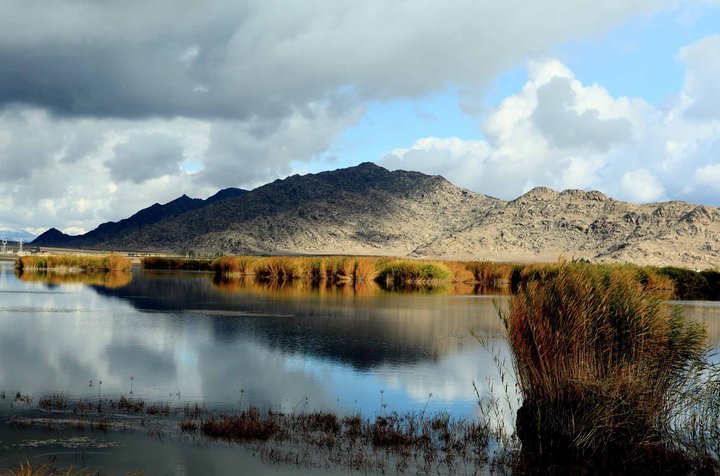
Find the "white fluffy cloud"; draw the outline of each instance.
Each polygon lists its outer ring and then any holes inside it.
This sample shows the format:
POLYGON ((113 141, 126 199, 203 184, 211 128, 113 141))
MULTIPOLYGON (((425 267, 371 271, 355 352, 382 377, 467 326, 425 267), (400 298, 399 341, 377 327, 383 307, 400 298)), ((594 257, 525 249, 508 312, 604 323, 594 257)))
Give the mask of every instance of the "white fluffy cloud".
MULTIPOLYGON (((417 97, 455 84, 472 91, 492 80, 505 68, 522 63, 526 57, 542 54, 555 44, 603 32, 633 16, 664 9, 672 0, 627 0, 598 3, 590 0, 557 0, 551 7, 532 0, 508 3, 461 0, 450 4, 424 0, 410 2, 309 0, 298 3, 269 0, 213 0, 182 7, 168 0, 141 3, 80 1, 52 3, 29 0, 0 0, 0 177, 0 226, 39 228, 55 226, 68 231, 89 230, 102 221, 118 219, 152 203, 167 201, 182 193, 202 197, 228 186, 250 187, 292 172, 292 163, 312 160, 328 149, 336 137, 361 116, 365 102, 417 97)), ((610 143, 618 140, 616 126, 610 125, 593 140, 610 143)), ((583 118, 589 129, 600 119, 591 113, 583 118)), ((561 142, 575 139, 557 136, 561 142)))
POLYGON ((720 107, 714 85, 720 83, 719 35, 706 38, 683 49, 678 57, 686 64, 686 78, 683 89, 670 106, 662 108, 637 98, 614 97, 599 84, 583 85, 565 65, 551 59, 530 62, 527 81, 522 90, 506 98, 490 112, 482 125, 485 140, 464 141, 454 138, 423 138, 410 147, 392 150, 382 158, 381 163, 391 168, 415 169, 446 176, 449 180, 473 190, 508 199, 513 198, 539 185, 562 189, 571 188, 598 189, 614 197, 637 202, 677 199, 720 205, 717 185, 720 174, 717 158, 720 150, 720 107))

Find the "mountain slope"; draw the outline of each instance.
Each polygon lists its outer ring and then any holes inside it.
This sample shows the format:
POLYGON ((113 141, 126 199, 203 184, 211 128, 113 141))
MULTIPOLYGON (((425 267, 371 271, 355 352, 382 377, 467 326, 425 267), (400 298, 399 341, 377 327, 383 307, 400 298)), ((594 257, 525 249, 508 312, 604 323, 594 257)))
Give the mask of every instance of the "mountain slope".
POLYGON ((26 243, 34 239, 35 235, 23 230, 17 229, 0 229, 0 239, 7 239, 5 240, 16 242, 21 239, 26 243))
POLYGON ((47 246, 96 247, 103 246, 124 234, 133 232, 141 228, 204 206, 208 204, 230 198, 241 196, 248 191, 235 188, 229 188, 221 190, 206 200, 191 198, 184 194, 176 199, 164 204, 157 203, 139 211, 128 218, 115 222, 107 222, 100 225, 95 229, 83 235, 74 236, 65 234, 54 228, 44 232, 31 243, 37 246, 47 246))
POLYGON ((545 188, 536 188, 490 213, 487 217, 452 238, 445 236, 417 250, 418 255, 451 256, 467 256, 487 254, 500 259, 514 257, 547 260, 556 258, 560 255, 602 261, 616 261, 663 265, 673 264, 705 268, 720 265, 720 209, 713 207, 701 206, 679 201, 639 205, 614 200, 596 191, 569 190, 558 192, 545 188))
POLYGON ((555 260, 561 255, 598 261, 628 261, 646 264, 680 265, 704 268, 720 265, 720 212, 719 208, 676 202, 636 205, 611 199, 599 192, 575 190, 559 192, 545 188, 536 188, 516 199, 508 202, 458 188, 441 177, 406 171, 390 171, 369 162, 355 167, 277 180, 249 192, 219 192, 220 199, 209 198, 199 206, 180 213, 165 215, 152 222, 101 233, 102 226, 84 236, 103 237, 96 245, 108 249, 175 251, 191 249, 204 252, 290 254, 362 254, 506 260, 555 260))
POLYGON ((462 228, 468 219, 482 215, 502 201, 457 188, 441 177, 402 171, 390 172, 373 164, 366 163, 356 167, 302 176, 294 176, 265 185, 240 197, 221 201, 118 238, 111 244, 124 248, 141 248, 150 245, 155 249, 170 249, 181 243, 187 248, 199 250, 220 250, 236 253, 326 253, 330 252, 384 254, 407 254, 434 237, 462 228), (445 218, 438 220, 438 214, 445 218))

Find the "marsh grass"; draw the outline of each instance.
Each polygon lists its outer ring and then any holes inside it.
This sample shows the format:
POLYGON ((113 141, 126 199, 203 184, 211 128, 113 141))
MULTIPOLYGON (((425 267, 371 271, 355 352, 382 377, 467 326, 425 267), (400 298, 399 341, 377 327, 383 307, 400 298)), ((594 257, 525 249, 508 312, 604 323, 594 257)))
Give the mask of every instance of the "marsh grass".
POLYGON ((475 467, 474 472, 488 463, 488 433, 482 424, 466 419, 456 419, 445 413, 429 416, 422 413, 390 414, 367 419, 357 414, 339 416, 332 412, 323 411, 287 414, 270 411, 262 412, 256 408, 252 407, 242 413, 213 417, 201 422, 186 419, 182 423, 187 432, 193 432, 196 427, 206 437, 248 444, 260 443, 259 451, 273 461, 298 464, 309 463, 319 455, 334 466, 363 471, 387 471, 390 461, 394 462, 396 472, 407 472, 413 462, 415 471, 422 474, 437 471, 442 467, 451 474, 455 468, 475 467))
POLYGON ((513 265, 506 263, 501 263, 482 261, 480 262, 471 262, 466 265, 467 269, 472 273, 472 281, 486 288, 499 288, 509 283, 513 265))
POLYGON ((393 260, 382 265, 379 270, 376 280, 383 283, 397 285, 412 283, 418 284, 423 283, 450 282, 452 277, 452 273, 445 264, 439 262, 406 260, 393 260))
POLYGON ((94 474, 86 470, 72 467, 61 469, 62 468, 57 468, 51 463, 46 463, 37 465, 33 465, 29 460, 18 462, 18 466, 16 470, 4 469, 0 469, 0 476, 82 476, 94 474))
POLYGON ((455 418, 444 412, 427 415, 425 411, 400 414, 393 412, 368 418, 356 413, 344 415, 331 411, 296 412, 286 413, 250 406, 244 410, 230 413, 216 413, 196 404, 173 408, 166 403, 147 403, 142 400, 123 396, 118 399, 110 398, 71 400, 61 394, 41 395, 36 405, 46 411, 42 419, 16 418, 11 422, 19 428, 28 428, 37 425, 58 431, 64 428, 105 432, 116 430, 139 429, 161 438, 173 429, 185 437, 217 439, 244 445, 271 462, 318 468, 343 468, 360 471, 387 472, 393 469, 399 473, 412 472, 417 474, 468 472, 474 473, 487 466, 492 458, 488 452, 489 432, 483 423, 470 418, 455 418))
POLYGON ((234 275, 241 275, 241 276, 254 274, 253 273, 252 263, 257 259, 253 257, 241 256, 223 256, 213 261, 212 264, 213 270, 219 275, 229 276, 234 275))
POLYGON ((517 293, 511 300, 509 311, 503 315, 523 403, 517 414, 517 432, 525 454, 543 460, 562 458, 604 460, 612 455, 614 459, 605 462, 630 461, 651 453, 654 460, 665 458, 669 464, 686 465, 685 455, 674 453, 670 443, 673 420, 688 383, 697 375, 706 351, 705 331, 699 324, 685 320, 677 308, 663 305, 648 283, 643 284, 634 266, 596 266, 578 263, 560 263, 554 266, 532 267, 530 275, 518 283, 517 293))
POLYGON ((214 271, 214 262, 209 259, 192 259, 165 257, 152 257, 146 257, 141 260, 141 264, 144 269, 161 270, 174 270, 197 271, 214 271))
POLYGON ((132 266, 132 262, 126 257, 111 254, 102 256, 88 255, 32 255, 20 257, 16 262, 16 268, 22 270, 68 270, 91 271, 128 271, 132 266))

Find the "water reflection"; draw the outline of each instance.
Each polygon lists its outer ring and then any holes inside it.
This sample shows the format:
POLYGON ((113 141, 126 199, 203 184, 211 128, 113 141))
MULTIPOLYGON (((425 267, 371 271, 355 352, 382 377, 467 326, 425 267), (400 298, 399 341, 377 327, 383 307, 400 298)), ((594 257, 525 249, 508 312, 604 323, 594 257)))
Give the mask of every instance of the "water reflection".
POLYGON ((379 412, 380 388, 389 410, 420 410, 431 392, 433 396, 427 411, 449 409, 458 414, 474 414, 475 408, 472 380, 483 381, 491 359, 470 334, 471 330, 489 336, 503 335, 492 299, 452 295, 399 294, 373 287, 307 289, 300 287, 214 281, 211 275, 196 273, 146 273, 138 271, 123 287, 106 287, 96 283, 83 284, 54 281, 50 287, 43 281, 15 276, 10 266, 2 267, 0 321, 0 390, 34 393, 60 391, 76 396, 129 393, 131 375, 134 379, 134 393, 146 399, 199 400, 223 407, 238 405, 242 388, 245 401, 289 410, 304 407, 379 412))
POLYGON ((457 351, 458 344, 472 340, 470 332, 500 335, 503 327, 496 315, 496 303, 491 299, 450 296, 432 297, 420 294, 388 293, 373 283, 359 286, 346 285, 316 287, 300 281, 289 283, 263 283, 252 280, 219 280, 209 275, 192 275, 168 272, 144 273, 129 285, 120 289, 97 289, 98 294, 122 298, 141 311, 175 311, 184 315, 206 318, 215 340, 232 342, 249 336, 285 353, 300 353, 347 364, 358 370, 366 370, 383 363, 398 364, 437 359, 443 355, 457 351))
POLYGON ((21 281, 30 282, 37 282, 44 283, 51 287, 66 284, 82 284, 98 286, 110 288, 117 288, 125 286, 132 280, 132 274, 129 272, 117 271, 92 273, 94 272, 57 272, 50 270, 15 270, 15 274, 21 281))
MULTIPOLYGON (((426 293, 399 293, 373 285, 357 286, 314 287, 304 283, 272 285, 247 281, 218 280, 208 273, 135 272, 122 286, 108 286, 109 281, 66 282, 47 276, 15 275, 11 264, 0 264, 0 390, 33 393, 60 391, 76 396, 129 393, 132 375, 135 395, 150 400, 198 400, 222 407, 238 406, 242 389, 244 401, 286 410, 312 408, 359 410, 371 415, 380 410, 380 389, 389 410, 420 410, 431 397, 427 411, 450 410, 456 415, 472 415, 478 412, 472 382, 476 381, 484 392, 486 382, 499 378, 490 354, 470 333, 477 333, 493 346, 502 358, 507 358, 507 349, 497 307, 507 302, 506 297, 473 295, 474 289, 447 288, 426 293)), ((720 307, 713 304, 683 304, 688 314, 709 324, 711 339, 716 348, 720 342, 720 307)))

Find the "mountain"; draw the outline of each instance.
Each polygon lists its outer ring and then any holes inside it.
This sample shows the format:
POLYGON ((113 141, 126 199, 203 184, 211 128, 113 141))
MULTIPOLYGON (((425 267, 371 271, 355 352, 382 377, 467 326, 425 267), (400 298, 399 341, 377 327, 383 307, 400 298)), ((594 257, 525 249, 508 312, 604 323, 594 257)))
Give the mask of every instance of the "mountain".
POLYGON ((720 212, 718 208, 677 201, 639 205, 618 201, 595 191, 569 190, 559 192, 546 188, 536 188, 510 202, 460 189, 441 177, 406 171, 390 171, 369 162, 355 167, 277 180, 248 192, 220 192, 217 200, 210 199, 183 212, 166 215, 150 223, 129 226, 109 234, 99 234, 100 227, 84 236, 101 237, 101 241, 88 245, 105 249, 218 252, 242 254, 356 254, 520 261, 557 259, 561 255, 598 261, 628 261, 645 264, 668 264, 705 268, 720 264, 720 212))
POLYGON ((101 247, 126 233, 130 233, 163 220, 180 215, 184 213, 224 199, 241 196, 248 191, 235 188, 222 189, 214 195, 205 200, 193 198, 184 195, 165 204, 156 203, 136 213, 130 217, 116 222, 107 222, 100 225, 95 229, 83 235, 66 235, 53 227, 39 236, 33 241, 31 245, 42 246, 75 247, 101 247))
POLYGON ((26 243, 34 239, 35 235, 23 230, 15 229, 9 229, 0 229, 0 239, 5 239, 9 241, 16 242, 21 239, 26 243))

